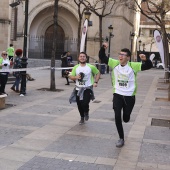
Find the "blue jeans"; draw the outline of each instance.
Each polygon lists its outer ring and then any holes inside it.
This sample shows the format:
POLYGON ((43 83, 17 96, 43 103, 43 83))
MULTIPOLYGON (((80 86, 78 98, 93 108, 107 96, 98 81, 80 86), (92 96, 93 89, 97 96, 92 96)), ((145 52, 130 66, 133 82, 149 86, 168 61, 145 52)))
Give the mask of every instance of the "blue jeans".
POLYGON ((20 78, 21 80, 20 76, 17 76, 14 83, 12 87, 14 87, 14 89, 16 85, 16 89, 18 91, 19 90, 20 78))
POLYGON ((101 74, 105 74, 105 65, 103 63, 101 66, 101 74))

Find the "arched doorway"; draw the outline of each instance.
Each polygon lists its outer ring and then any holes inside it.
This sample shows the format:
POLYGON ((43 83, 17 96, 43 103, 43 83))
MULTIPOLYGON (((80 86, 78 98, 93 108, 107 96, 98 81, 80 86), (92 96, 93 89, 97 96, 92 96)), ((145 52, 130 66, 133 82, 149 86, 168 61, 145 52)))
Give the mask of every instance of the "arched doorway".
MULTIPOLYGON (((44 58, 49 59, 51 59, 52 53, 53 41, 54 25, 52 25, 48 27, 45 33, 44 42, 44 58)), ((65 35, 65 34, 62 28, 63 27, 58 26, 57 31, 58 31, 57 44, 57 52, 56 59, 60 59, 61 54, 64 52, 65 35)))

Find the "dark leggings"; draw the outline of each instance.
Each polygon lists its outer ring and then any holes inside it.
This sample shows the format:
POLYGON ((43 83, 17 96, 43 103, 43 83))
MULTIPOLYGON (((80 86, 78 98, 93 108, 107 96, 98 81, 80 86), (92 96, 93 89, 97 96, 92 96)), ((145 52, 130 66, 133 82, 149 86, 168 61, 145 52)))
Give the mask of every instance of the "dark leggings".
POLYGON ((135 102, 135 96, 123 96, 115 93, 114 95, 113 93, 113 107, 115 114, 115 122, 117 129, 120 139, 124 139, 124 133, 123 129, 122 122, 121 110, 123 109, 123 120, 125 123, 129 122, 131 113, 133 109, 135 102))
POLYGON ((5 88, 8 78, 8 73, 4 74, 0 74, 0 93, 5 93, 5 88))
POLYGON ((81 117, 84 117, 84 113, 87 113, 88 115, 89 109, 89 105, 91 97, 91 90, 90 89, 86 89, 84 92, 83 100, 79 100, 79 98, 77 95, 76 99, 79 112, 81 117))

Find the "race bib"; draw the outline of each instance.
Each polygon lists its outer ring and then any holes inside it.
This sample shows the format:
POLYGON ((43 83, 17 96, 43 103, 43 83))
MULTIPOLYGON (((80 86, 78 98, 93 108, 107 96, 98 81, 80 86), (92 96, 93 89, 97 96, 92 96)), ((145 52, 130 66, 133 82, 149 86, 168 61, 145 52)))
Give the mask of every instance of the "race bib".
POLYGON ((118 84, 119 88, 128 88, 129 86, 129 84, 127 80, 118 80, 118 84))

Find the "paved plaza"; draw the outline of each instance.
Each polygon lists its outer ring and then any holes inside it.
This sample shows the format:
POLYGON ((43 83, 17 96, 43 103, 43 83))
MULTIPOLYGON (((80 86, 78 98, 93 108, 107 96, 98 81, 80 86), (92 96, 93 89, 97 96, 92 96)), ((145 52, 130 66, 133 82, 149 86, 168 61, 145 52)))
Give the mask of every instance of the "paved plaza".
POLYGON ((148 71, 138 73, 138 91, 136 97, 136 103, 129 123, 124 123, 125 139, 125 144, 123 148, 116 148, 115 143, 118 139, 118 136, 114 121, 114 113, 112 107, 112 90, 110 74, 103 75, 99 82, 98 87, 94 89, 95 95, 95 100, 90 103, 90 120, 83 125, 78 124, 80 117, 75 103, 70 105, 68 99, 74 87, 74 82, 70 83, 70 86, 65 86, 66 82, 65 78, 61 78, 61 71, 56 71, 56 87, 59 91, 53 92, 41 89, 50 88, 50 70, 46 69, 28 72, 37 80, 27 82, 27 95, 23 97, 10 90, 11 84, 6 85, 6 91, 9 95, 6 99, 7 108, 0 111, 0 170, 170 170, 170 126, 165 128, 163 123, 161 126, 150 125, 153 119, 157 119, 170 120, 170 102, 162 99, 168 96, 167 90, 168 86, 163 80, 164 74, 163 70, 152 69, 148 71))

